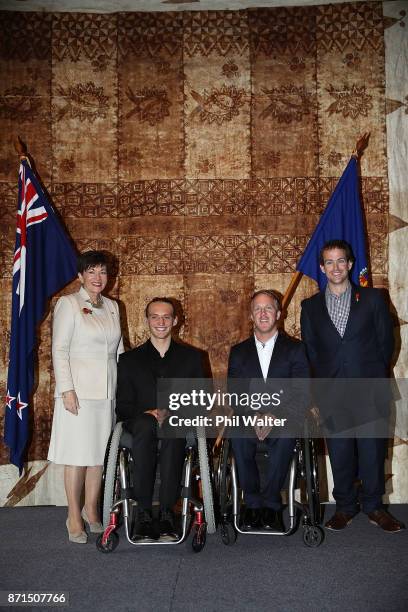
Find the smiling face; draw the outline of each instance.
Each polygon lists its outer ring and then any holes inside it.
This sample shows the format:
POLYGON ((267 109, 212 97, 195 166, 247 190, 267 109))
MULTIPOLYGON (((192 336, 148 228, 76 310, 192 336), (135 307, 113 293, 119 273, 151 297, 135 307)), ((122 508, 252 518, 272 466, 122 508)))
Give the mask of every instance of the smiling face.
POLYGON ((171 337, 172 329, 177 323, 177 317, 175 316, 173 307, 170 303, 157 301, 158 302, 152 302, 149 306, 147 316, 147 324, 152 338, 159 340, 165 340, 171 337))
POLYGON ((251 304, 251 319, 254 325, 254 331, 258 339, 262 341, 266 341, 273 336, 274 336, 278 328, 278 323, 281 313, 275 300, 271 295, 261 293, 255 296, 251 304))
POLYGON ((108 278, 106 266, 101 264, 92 266, 80 273, 77 274, 84 288, 93 302, 96 303, 98 297, 102 292, 106 286, 108 278))
POLYGON ((329 287, 330 290, 334 293, 341 293, 347 288, 349 280, 347 279, 353 263, 347 259, 345 250, 338 248, 334 248, 323 251, 323 259, 324 263, 320 267, 321 271, 326 275, 329 287))

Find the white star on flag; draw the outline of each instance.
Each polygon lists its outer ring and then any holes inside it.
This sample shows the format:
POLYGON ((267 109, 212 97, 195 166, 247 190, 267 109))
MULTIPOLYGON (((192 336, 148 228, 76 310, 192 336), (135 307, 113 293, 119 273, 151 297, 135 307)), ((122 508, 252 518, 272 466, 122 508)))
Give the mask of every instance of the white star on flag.
POLYGON ((27 407, 28 404, 21 401, 20 397, 20 393, 19 391, 17 398, 17 403, 16 410, 18 415, 21 420, 22 418, 22 410, 27 407))
POLYGON ((10 410, 12 406, 11 407, 12 402, 16 399, 15 397, 11 396, 9 390, 7 390, 6 399, 5 397, 6 405, 10 410))

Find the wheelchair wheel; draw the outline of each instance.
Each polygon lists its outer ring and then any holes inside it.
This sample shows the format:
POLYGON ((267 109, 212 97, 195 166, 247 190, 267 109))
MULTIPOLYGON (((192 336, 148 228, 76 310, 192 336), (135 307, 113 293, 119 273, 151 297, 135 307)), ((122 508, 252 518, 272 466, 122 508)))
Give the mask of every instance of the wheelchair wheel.
POLYGON ((104 475, 102 486, 102 492, 101 496, 102 506, 102 522, 105 529, 109 523, 110 517, 110 512, 114 502, 117 497, 117 489, 120 485, 118 475, 118 469, 120 446, 120 441, 122 433, 122 422, 116 424, 109 440, 105 456, 104 475))
POLYGON ((221 449, 219 455, 219 463, 220 467, 219 474, 219 481, 218 485, 219 491, 219 509, 221 517, 226 521, 230 513, 231 507, 231 476, 230 472, 231 468, 230 461, 230 453, 231 443, 229 439, 223 439, 221 449))
POLYGON ((206 539, 207 527, 206 523, 202 523, 197 529, 196 533, 194 535, 192 542, 192 547, 194 552, 201 552, 201 551, 204 547, 206 543, 206 539))
POLYGON ((318 467, 318 459, 315 440, 312 438, 309 439, 305 439, 305 458, 306 486, 310 518, 313 525, 319 525, 321 521, 321 514, 318 467))
POLYGON ((118 545, 119 541, 119 536, 115 532, 111 532, 108 537, 105 543, 103 543, 103 534, 99 535, 96 541, 96 546, 99 551, 105 553, 109 553, 114 551, 118 545))
POLYGON ((229 546, 234 544, 237 538, 237 534, 232 523, 228 522, 225 522, 220 525, 220 532, 222 541, 224 545, 229 546))
POLYGON ((213 495, 212 481, 209 464, 207 441, 205 435, 205 429, 200 426, 197 430, 197 442, 200 474, 205 520, 207 524, 207 530, 210 535, 216 533, 216 528, 214 508, 213 495))
POLYGON ((306 546, 311 547, 318 547, 323 541, 324 537, 324 533, 322 528, 318 526, 305 526, 303 533, 303 541, 306 546))

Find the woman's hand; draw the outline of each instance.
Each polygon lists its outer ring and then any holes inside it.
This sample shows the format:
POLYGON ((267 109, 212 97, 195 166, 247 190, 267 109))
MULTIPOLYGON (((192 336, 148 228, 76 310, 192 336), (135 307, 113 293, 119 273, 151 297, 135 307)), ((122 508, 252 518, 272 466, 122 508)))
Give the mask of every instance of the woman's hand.
POLYGON ((78 399, 75 391, 74 390, 65 391, 62 395, 64 406, 65 409, 75 415, 78 415, 79 405, 78 399))

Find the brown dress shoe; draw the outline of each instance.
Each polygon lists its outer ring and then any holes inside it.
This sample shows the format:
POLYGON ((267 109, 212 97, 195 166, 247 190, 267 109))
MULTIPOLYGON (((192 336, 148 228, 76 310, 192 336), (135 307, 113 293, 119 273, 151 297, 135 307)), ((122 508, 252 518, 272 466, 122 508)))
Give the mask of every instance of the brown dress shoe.
POLYGON ((355 515, 347 513, 340 511, 336 511, 334 515, 326 522, 325 527, 331 530, 338 531, 342 530, 348 526, 351 522, 355 515))
POLYGON ((379 509, 372 512, 368 513, 368 517, 370 522, 375 525, 381 527, 385 531, 389 533, 395 533, 400 531, 406 528, 404 524, 393 517, 386 511, 383 509, 379 509))

